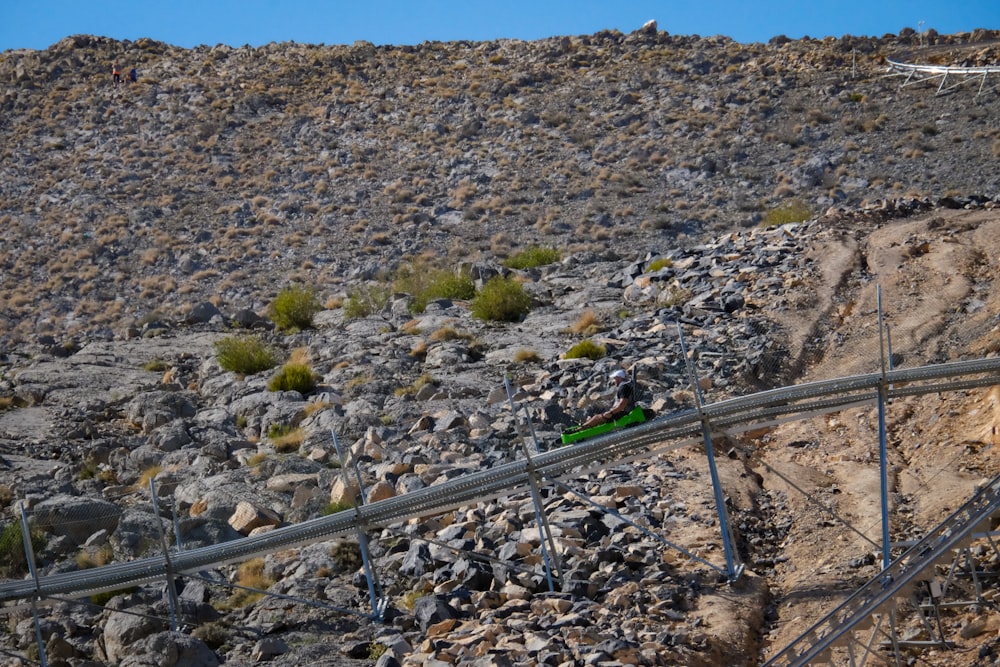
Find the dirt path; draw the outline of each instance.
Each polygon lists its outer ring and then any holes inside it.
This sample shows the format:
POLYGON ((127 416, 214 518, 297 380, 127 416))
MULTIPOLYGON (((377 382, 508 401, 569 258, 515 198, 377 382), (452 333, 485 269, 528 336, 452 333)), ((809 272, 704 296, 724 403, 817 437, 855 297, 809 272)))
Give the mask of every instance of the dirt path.
MULTIPOLYGON (((918 218, 883 223, 871 230, 832 231, 814 250, 824 284, 814 287, 822 302, 815 310, 817 321, 799 316, 784 322, 800 340, 820 335, 827 341, 820 351, 814 350, 803 378, 813 380, 878 371, 881 363, 877 305, 881 288, 882 309, 895 367, 910 367, 976 356, 1000 349, 998 328, 1000 263, 992 250, 1000 236, 1000 213, 993 211, 938 211, 918 218)), ((766 640, 772 652, 786 645, 839 602, 854 587, 878 573, 882 539, 877 413, 874 405, 781 426, 750 443, 760 455, 758 470, 770 495, 784 500, 793 523, 782 548, 788 560, 776 569, 771 585, 776 617, 766 640)), ((970 496, 976 483, 1000 470, 989 451, 1000 442, 1000 391, 978 390, 904 399, 890 405, 888 415, 890 541, 919 537, 970 496)))

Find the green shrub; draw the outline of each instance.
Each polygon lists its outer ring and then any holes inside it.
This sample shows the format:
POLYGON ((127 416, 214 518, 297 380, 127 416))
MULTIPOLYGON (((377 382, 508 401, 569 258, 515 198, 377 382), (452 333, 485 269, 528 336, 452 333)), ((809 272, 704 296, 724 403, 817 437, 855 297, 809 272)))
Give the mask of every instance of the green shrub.
POLYGON ((218 361, 223 369, 243 375, 249 375, 273 368, 278 362, 276 353, 259 338, 254 336, 230 336, 217 341, 214 346, 218 361))
POLYGON ((99 593, 90 596, 91 603, 98 606, 105 606, 113 598, 120 595, 128 595, 138 590, 137 586, 131 587, 99 593))
POLYGON ((592 360, 597 360, 604 357, 608 353, 605 346, 588 339, 580 342, 571 347, 563 356, 567 359, 588 358, 592 360))
POLYGON ((369 643, 367 659, 377 661, 388 650, 387 646, 377 641, 373 640, 369 643))
POLYGON ((420 313, 424 311, 428 302, 436 298, 459 299, 471 299, 475 294, 475 286, 471 276, 466 273, 457 273, 453 270, 434 268, 423 262, 416 262, 411 265, 400 267, 394 281, 394 289, 412 295, 411 312, 420 313))
POLYGON ((559 261, 561 257, 561 252, 557 249, 549 247, 533 246, 507 258, 503 263, 507 268, 522 270, 550 264, 559 261))
MULTIPOLYGON (((28 572, 28 567, 23 536, 22 525, 20 521, 15 521, 6 525, 0 535, 0 577, 7 578, 19 578, 28 572)), ((46 540, 42 532, 30 529, 30 538, 33 552, 37 554, 45 548, 46 540)))
POLYGON ((474 317, 485 320, 514 322, 519 320, 531 310, 531 298, 524 290, 520 283, 512 279, 496 276, 488 281, 472 301, 472 313, 474 317))
POLYGON ((663 257, 652 260, 646 269, 647 274, 658 271, 664 268, 668 268, 672 267, 673 263, 669 258, 661 258, 663 257))
POLYGON ((282 290, 269 306, 269 316, 279 329, 285 331, 293 331, 312 328, 314 315, 322 310, 322 306, 312 290, 296 285, 292 285, 282 290))
POLYGON ((211 649, 216 650, 227 644, 231 638, 232 632, 223 622, 210 622, 199 626, 192 631, 191 635, 205 643, 211 649))
POLYGON ((355 507, 354 503, 339 501, 332 501, 325 506, 321 511, 321 515, 325 516, 338 513, 355 507))
POLYGON ((159 358, 155 358, 143 364, 143 369, 152 372, 164 372, 171 366, 165 361, 159 358))
POLYGON ((809 206, 801 200, 797 199, 770 210, 766 213, 761 224, 765 227, 771 227, 808 220, 812 216, 812 212, 809 206))
POLYGON ((381 286, 366 285, 358 288, 349 294, 347 302, 342 306, 345 319, 352 319, 366 317, 382 310, 388 300, 389 294, 388 290, 381 286))
POLYGON ((316 379, 311 368, 307 364, 297 363, 286 363, 270 381, 268 387, 270 391, 296 391, 304 395, 310 393, 316 386, 316 379))
POLYGON ((425 595, 423 592, 415 590, 410 590, 403 594, 397 601, 400 607, 407 610, 411 611, 415 608, 416 601, 425 595))

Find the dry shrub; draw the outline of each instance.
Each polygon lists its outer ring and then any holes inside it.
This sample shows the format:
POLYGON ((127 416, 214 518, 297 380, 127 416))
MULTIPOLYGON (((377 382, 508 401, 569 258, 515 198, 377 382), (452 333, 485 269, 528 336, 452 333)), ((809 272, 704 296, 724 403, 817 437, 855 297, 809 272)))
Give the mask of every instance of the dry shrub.
POLYGON ((286 363, 308 365, 310 362, 309 352, 307 347, 299 347, 292 350, 286 363))
POLYGON ((283 453, 289 453, 297 451, 305 440, 305 433, 303 429, 299 427, 293 427, 285 425, 272 425, 269 431, 268 436, 272 443, 276 452, 283 453))
MULTIPOLYGON (((266 590, 275 582, 264 574, 264 561, 261 557, 241 564, 238 570, 235 584, 239 586, 259 590, 266 590)), ((236 589, 227 602, 228 608, 239 608, 250 604, 262 598, 262 594, 255 591, 236 589)))
POLYGON ((412 356, 418 359, 423 360, 425 359, 428 351, 428 346, 425 340, 419 340, 411 349, 409 353, 412 356))
POLYGON ((308 417, 331 406, 331 403, 327 401, 312 401, 306 405, 303 411, 306 417, 308 417))
POLYGON ((525 348, 520 348, 514 355, 513 360, 517 363, 540 363, 541 359, 537 352, 533 350, 525 348))
POLYGON ((603 330, 601 319, 594 311, 588 309, 582 313, 570 327, 570 331, 575 334, 581 334, 590 336, 603 330))

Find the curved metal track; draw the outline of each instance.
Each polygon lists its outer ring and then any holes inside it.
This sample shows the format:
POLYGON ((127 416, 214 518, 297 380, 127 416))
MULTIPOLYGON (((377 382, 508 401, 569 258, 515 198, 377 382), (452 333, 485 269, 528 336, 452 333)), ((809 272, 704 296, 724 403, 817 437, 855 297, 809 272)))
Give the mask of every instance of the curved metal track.
POLYGON ((906 63, 886 58, 890 70, 893 74, 907 77, 901 86, 906 86, 916 82, 941 79, 936 95, 957 87, 971 79, 981 80, 977 95, 982 93, 989 75, 1000 75, 1000 65, 990 66, 969 67, 906 63), (956 83, 947 86, 949 77, 957 79, 956 83))
POLYGON ((0 582, 0 602, 66 596, 80 597, 164 579, 165 572, 188 573, 334 537, 438 513, 492 498, 528 491, 533 476, 553 481, 578 475, 596 461, 612 462, 641 456, 644 450, 656 455, 687 445, 702 435, 703 422, 714 432, 742 430, 834 411, 875 400, 881 387, 889 399, 899 396, 1000 384, 1000 358, 958 362, 808 383, 748 395, 665 416, 619 432, 535 455, 530 459, 511 462, 402 495, 275 530, 265 534, 167 555, 156 556, 80 571, 53 574, 34 579, 0 582), (665 441, 680 441, 664 448, 665 441))

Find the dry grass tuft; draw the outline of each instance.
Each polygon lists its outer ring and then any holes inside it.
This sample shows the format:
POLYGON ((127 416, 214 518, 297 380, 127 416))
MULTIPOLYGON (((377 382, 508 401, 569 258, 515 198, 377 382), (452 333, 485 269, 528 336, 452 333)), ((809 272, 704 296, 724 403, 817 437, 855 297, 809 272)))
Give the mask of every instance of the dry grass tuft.
POLYGON ((574 334, 590 336, 605 330, 600 317, 592 310, 585 310, 569 328, 569 331, 574 334))

